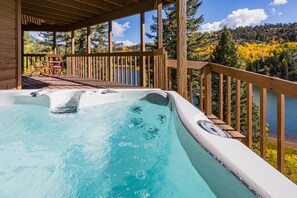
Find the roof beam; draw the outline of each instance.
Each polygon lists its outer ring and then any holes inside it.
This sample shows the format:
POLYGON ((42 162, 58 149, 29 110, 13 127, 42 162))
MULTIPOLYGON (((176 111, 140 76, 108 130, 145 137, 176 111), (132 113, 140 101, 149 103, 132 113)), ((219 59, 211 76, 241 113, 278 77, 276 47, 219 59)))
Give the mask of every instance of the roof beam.
POLYGON ((38 5, 42 7, 44 8, 42 9, 53 9, 61 12, 65 12, 74 14, 80 16, 89 18, 94 16, 94 15, 88 12, 84 11, 78 9, 65 6, 50 2, 37 0, 23 0, 22 5, 30 4, 31 5, 38 5))
POLYGON ((71 0, 62 0, 64 1, 56 0, 47 0, 45 1, 51 2, 56 4, 61 5, 68 7, 67 9, 69 8, 73 8, 83 11, 88 12, 93 14, 98 15, 102 13, 102 9, 97 8, 90 6, 87 5, 83 3, 71 0))
POLYGON ((121 7, 125 7, 126 3, 122 0, 104 0, 104 1, 117 6, 121 7))
POLYGON ((30 9, 35 12, 35 11, 39 11, 42 10, 43 12, 50 13, 67 18, 78 20, 84 20, 86 17, 79 16, 79 15, 66 12, 63 12, 52 8, 48 8, 44 9, 45 8, 39 5, 37 5, 31 4, 33 5, 25 4, 21 7, 24 8, 30 9))
POLYGON ((47 23, 51 23, 52 22, 56 24, 63 25, 67 25, 71 24, 69 22, 58 19, 54 19, 50 17, 46 16, 41 16, 37 14, 34 13, 27 13, 23 11, 22 14, 28 15, 29 14, 31 15, 29 16, 32 16, 38 18, 47 22, 47 23))
POLYGON ((62 32, 66 32, 65 26, 59 26, 43 25, 22 25, 22 30, 25 31, 53 31, 62 32))
POLYGON ((49 20, 50 22, 52 18, 54 20, 60 20, 58 21, 69 23, 74 23, 78 21, 76 20, 64 18, 61 17, 51 13, 43 11, 39 11, 33 10, 29 8, 23 8, 22 11, 22 13, 27 15, 29 16, 33 16, 33 15, 38 18, 42 19, 45 18, 49 20))
POLYGON ((66 29, 69 31, 82 28, 85 27, 90 26, 101 23, 106 22, 110 20, 113 20, 122 18, 148 11, 153 10, 154 8, 154 1, 148 0, 146 0, 146 1, 128 6, 122 9, 119 9, 110 13, 105 14, 82 22, 80 22, 76 24, 71 25, 66 29))
POLYGON ((103 1, 93 0, 75 0, 78 2, 85 4, 89 6, 95 7, 101 9, 105 11, 109 11, 108 12, 112 11, 113 8, 112 5, 109 4, 103 1))

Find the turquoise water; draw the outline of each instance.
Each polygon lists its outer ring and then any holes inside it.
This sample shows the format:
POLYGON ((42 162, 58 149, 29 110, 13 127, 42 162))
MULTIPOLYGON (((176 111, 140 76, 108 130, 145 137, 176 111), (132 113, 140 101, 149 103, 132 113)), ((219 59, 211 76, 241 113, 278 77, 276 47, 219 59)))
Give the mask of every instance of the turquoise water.
POLYGON ((0 197, 145 197, 215 197, 214 193, 192 165, 178 140, 174 126, 172 114, 168 107, 155 105, 143 100, 139 102, 110 104, 83 109, 76 114, 51 114, 48 108, 30 105, 19 105, 0 107, 0 197))

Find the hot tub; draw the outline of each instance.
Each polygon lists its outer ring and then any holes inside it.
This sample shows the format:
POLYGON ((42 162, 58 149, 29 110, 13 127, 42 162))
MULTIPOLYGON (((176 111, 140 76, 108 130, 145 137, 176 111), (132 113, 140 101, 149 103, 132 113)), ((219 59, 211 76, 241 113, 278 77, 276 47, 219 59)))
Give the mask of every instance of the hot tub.
POLYGON ((293 183, 238 141, 230 139, 221 131, 211 124, 205 115, 181 97, 176 92, 166 92, 156 89, 125 90, 117 89, 96 89, 92 90, 40 90, 0 91, 0 197, 258 197, 297 197, 297 188, 293 183))

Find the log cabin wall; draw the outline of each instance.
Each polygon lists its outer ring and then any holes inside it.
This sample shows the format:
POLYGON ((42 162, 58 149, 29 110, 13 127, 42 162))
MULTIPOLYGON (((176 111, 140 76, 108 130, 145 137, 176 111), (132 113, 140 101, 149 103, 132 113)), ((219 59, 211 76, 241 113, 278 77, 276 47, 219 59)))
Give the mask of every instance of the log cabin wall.
POLYGON ((21 75, 20 71, 21 65, 21 44, 20 46, 21 40, 21 24, 20 20, 21 10, 21 4, 20 0, 0 0, 0 89, 21 89, 21 75))

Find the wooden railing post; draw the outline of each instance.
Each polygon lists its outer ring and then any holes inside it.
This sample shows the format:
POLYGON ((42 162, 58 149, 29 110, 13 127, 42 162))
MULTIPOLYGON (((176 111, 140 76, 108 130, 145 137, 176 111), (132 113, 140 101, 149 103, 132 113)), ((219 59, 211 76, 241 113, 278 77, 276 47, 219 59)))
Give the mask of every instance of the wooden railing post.
MULTIPOLYGON (((143 52, 145 51, 145 15, 143 11, 140 15, 140 35, 141 39, 140 46, 140 51, 143 52)), ((145 87, 146 87, 146 73, 145 62, 145 58, 146 57, 142 56, 140 58, 140 86, 145 87)))
POLYGON ((204 86, 203 84, 204 80, 203 69, 200 70, 200 75, 199 90, 200 88, 199 93, 199 97, 200 111, 204 112, 204 86))
POLYGON ((240 132, 240 128, 241 124, 240 122, 241 112, 240 106, 241 100, 240 96, 241 98, 240 90, 241 92, 241 87, 240 83, 241 84, 240 80, 236 79, 236 115, 235 124, 236 122, 235 127, 236 125, 235 129, 239 132, 240 132))
POLYGON ((252 148, 252 93, 253 95, 252 90, 252 85, 251 83, 247 83, 247 145, 251 150, 252 148))
POLYGON ((282 94, 278 93, 277 98, 277 166, 278 170, 282 173, 284 172, 284 165, 285 147, 285 96, 282 94))
POLYGON ((212 115, 212 91, 211 74, 211 66, 209 65, 205 68, 203 69, 204 73, 204 84, 205 90, 204 88, 205 94, 204 92, 205 100, 205 114, 208 115, 212 115))
POLYGON ((224 119, 223 108, 223 74, 219 74, 219 117, 222 121, 224 119))
POLYGON ((189 99, 190 103, 194 104, 193 103, 193 70, 191 69, 189 69, 189 99))
MULTIPOLYGON (((71 54, 74 55, 75 53, 75 43, 74 30, 72 30, 71 33, 71 54)), ((76 72, 76 67, 75 62, 76 64, 76 58, 74 57, 72 57, 71 64, 72 72, 71 70, 71 75, 75 76, 76 72)))
MULTIPOLYGON (((88 55, 91 54, 91 30, 89 25, 87 28, 87 53, 88 55)), ((92 78, 92 66, 91 57, 89 56, 87 57, 88 73, 88 78, 92 78)))
POLYGON ((267 96, 266 90, 265 88, 261 88, 260 91, 260 156, 264 159, 266 160, 266 108, 266 94, 267 96))
POLYGON ((226 95, 226 123, 229 125, 231 125, 231 77, 229 76, 225 77, 227 78, 226 83, 227 86, 226 91, 227 92, 226 95))
POLYGON ((167 90, 168 90, 169 85, 168 84, 168 72, 167 59, 168 59, 167 55, 167 51, 163 50, 165 51, 163 57, 163 65, 164 77, 164 81, 163 79, 164 83, 164 89, 167 90))

